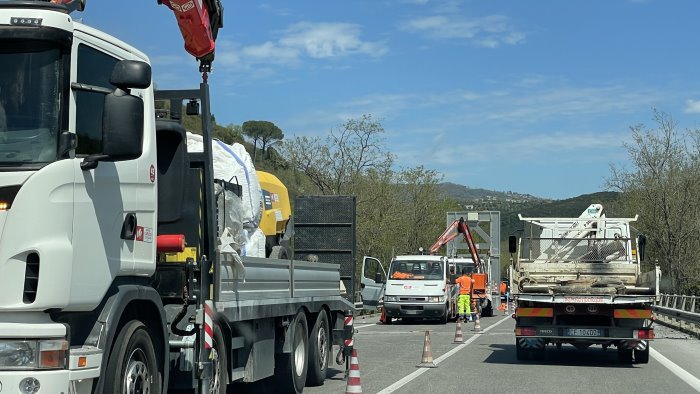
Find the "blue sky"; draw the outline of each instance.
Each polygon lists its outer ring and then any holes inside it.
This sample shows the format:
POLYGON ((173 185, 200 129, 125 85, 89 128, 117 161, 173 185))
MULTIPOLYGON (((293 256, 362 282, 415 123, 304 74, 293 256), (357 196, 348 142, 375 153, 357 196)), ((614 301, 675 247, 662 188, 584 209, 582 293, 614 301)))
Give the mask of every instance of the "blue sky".
MULTIPOLYGON (((213 112, 220 124, 241 124, 247 120, 269 120, 281 127, 287 136, 324 135, 347 119, 369 113, 383 121, 387 146, 397 157, 397 168, 421 165, 444 174, 444 180, 473 187, 518 192, 559 199, 602 190, 611 164, 626 165, 627 155, 622 143, 630 138, 629 126, 641 123, 651 125, 653 107, 671 114, 682 128, 695 128, 700 111, 700 3, 695 0, 479 1, 457 0, 225 1, 225 27, 219 33, 214 71, 210 78, 213 112)), ((200 79, 195 61, 186 53, 172 12, 154 1, 124 0, 112 2, 88 1, 84 22, 121 38, 149 54, 154 65, 154 77, 159 88, 192 88, 200 79)))

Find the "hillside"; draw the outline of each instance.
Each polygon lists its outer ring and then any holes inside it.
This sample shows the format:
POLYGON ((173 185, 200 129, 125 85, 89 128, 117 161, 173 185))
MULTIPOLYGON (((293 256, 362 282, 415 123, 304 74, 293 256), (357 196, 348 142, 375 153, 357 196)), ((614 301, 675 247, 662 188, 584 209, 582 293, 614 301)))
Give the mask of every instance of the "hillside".
POLYGON ((526 194, 511 192, 501 192, 484 189, 468 187, 451 183, 444 183, 440 185, 448 197, 454 200, 466 210, 489 210, 500 211, 502 225, 501 229, 502 239, 506 239, 510 235, 515 234, 523 228, 518 218, 518 214, 528 217, 578 217, 586 207, 593 203, 603 204, 609 214, 614 213, 610 211, 618 197, 618 192, 599 192, 562 200, 549 200, 526 194))

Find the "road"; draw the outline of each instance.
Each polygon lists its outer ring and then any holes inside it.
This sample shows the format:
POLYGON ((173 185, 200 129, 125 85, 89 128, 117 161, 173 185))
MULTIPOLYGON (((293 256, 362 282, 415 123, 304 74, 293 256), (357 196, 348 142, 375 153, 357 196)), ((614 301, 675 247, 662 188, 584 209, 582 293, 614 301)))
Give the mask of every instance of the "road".
MULTIPOLYGON (((598 346, 581 352, 567 345, 559 351, 550 345, 544 361, 518 362, 515 358, 513 329, 514 321, 509 317, 497 316, 481 319, 482 333, 473 332, 473 323, 463 325, 464 345, 453 344, 456 323, 441 324, 427 322, 401 323, 390 325, 378 325, 375 318, 356 318, 356 340, 363 393, 451 393, 464 392, 487 393, 645 393, 649 392, 682 393, 700 392, 700 341, 687 335, 659 325, 655 326, 657 338, 653 343, 649 364, 619 365, 614 347, 604 351, 598 346), (437 368, 416 368, 421 361, 425 329, 430 331, 433 357, 438 364, 437 368)), ((303 393, 345 393, 346 383, 343 379, 343 367, 334 365, 324 386, 306 388, 303 393)))

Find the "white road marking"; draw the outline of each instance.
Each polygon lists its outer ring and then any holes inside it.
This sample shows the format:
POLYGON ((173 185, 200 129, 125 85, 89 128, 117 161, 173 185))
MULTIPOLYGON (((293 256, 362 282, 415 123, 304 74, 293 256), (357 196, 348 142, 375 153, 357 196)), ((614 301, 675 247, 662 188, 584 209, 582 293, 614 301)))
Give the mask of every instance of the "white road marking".
POLYGON ((355 329, 359 329, 371 326, 376 326, 379 324, 375 323, 368 323, 370 324, 365 324, 357 325, 356 324, 355 329))
MULTIPOLYGON (((418 377, 429 370, 431 368, 419 368, 419 369, 380 391, 378 394, 387 394, 392 393, 418 377)), ((478 338, 480 333, 476 333, 463 343, 454 348, 441 356, 435 359, 434 362, 437 365, 470 344, 478 338)), ((481 333, 485 333, 507 320, 511 319, 511 316, 507 316, 483 330, 481 333)))
POLYGON ((657 351, 652 348, 650 350, 650 355, 659 362, 665 367, 689 385, 696 390, 700 392, 700 379, 691 374, 667 358, 657 351))

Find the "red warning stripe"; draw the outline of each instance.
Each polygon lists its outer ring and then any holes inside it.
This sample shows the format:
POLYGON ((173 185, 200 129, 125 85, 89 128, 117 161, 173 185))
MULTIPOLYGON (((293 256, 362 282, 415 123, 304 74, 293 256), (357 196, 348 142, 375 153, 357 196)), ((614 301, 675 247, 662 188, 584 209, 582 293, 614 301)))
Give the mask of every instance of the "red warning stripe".
POLYGON ((553 317, 553 308, 530 308, 518 307, 516 310, 516 316, 529 317, 553 317))
POLYGON ((614 318, 636 318, 634 319, 651 318, 652 316, 652 311, 647 309, 614 309, 614 318))

